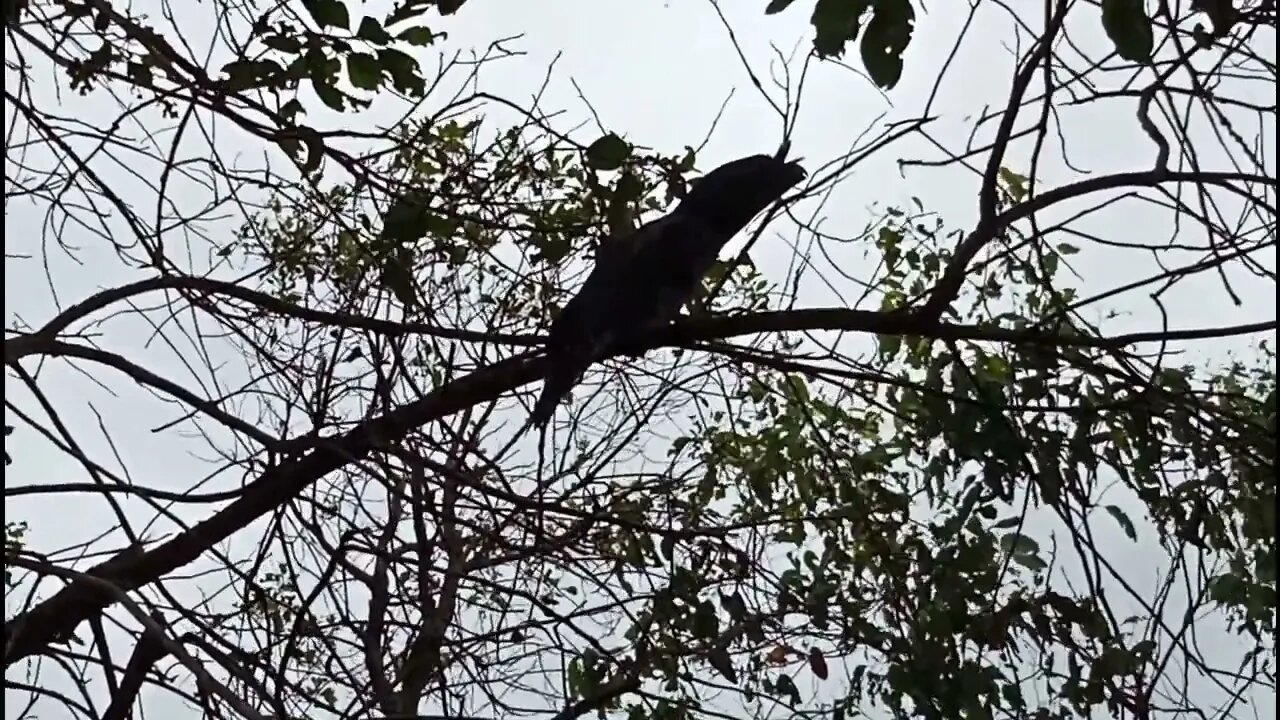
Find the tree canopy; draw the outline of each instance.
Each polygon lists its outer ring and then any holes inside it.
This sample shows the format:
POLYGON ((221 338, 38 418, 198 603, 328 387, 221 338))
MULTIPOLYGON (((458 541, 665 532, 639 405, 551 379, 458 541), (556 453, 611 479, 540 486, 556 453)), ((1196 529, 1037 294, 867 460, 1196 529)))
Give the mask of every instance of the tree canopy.
MULTIPOLYGON (((722 42, 725 107, 753 101, 774 145, 746 147, 745 132, 676 104, 662 107, 688 134, 668 144, 631 117, 602 118, 567 63, 528 69, 539 36, 478 38, 468 15, 516 10, 480 0, 212 2, 31 0, 6 3, 5 717, 482 718, 685 720, 724 718, 1242 718, 1275 712, 1276 517, 1276 68, 1274 0, 978 2, 938 10, 910 0, 782 0, 626 9, 722 42), (618 355, 594 365, 542 434, 526 421, 548 361, 538 352, 549 325, 609 244, 668 208, 718 162, 789 144, 810 176, 728 247, 679 321, 652 334, 645 356, 618 355), (839 90, 884 101, 848 119, 839 90), (494 76, 522 67, 519 93, 494 76), (773 45, 747 27, 786 34, 773 45)), ((574 31, 604 37, 613 62, 680 88, 694 50, 591 18, 574 31)), ((635 113, 658 102, 620 81, 613 89, 635 113)), ((545 3, 571 24, 589 5, 545 3)))

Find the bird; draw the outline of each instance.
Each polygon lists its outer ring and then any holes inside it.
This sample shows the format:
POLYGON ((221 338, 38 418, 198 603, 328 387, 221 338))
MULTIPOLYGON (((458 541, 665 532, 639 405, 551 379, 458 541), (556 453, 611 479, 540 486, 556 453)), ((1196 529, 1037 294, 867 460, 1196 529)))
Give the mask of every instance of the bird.
POLYGON ((608 350, 631 344, 674 319, 683 305, 694 296, 707 272, 712 268, 722 247, 754 218, 808 176, 798 161, 785 161, 786 143, 774 156, 760 154, 741 158, 715 168, 692 183, 687 194, 673 210, 626 235, 608 240, 597 254, 596 264, 577 294, 568 302, 551 326, 545 347, 547 367, 543 387, 530 415, 535 426, 545 428, 562 398, 569 393, 588 367, 608 350))

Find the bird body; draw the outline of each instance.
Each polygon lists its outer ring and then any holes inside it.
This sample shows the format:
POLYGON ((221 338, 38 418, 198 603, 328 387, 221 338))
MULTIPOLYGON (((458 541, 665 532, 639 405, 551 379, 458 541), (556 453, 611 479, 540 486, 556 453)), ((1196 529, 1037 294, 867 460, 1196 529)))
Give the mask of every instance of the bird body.
POLYGON ((544 386, 532 412, 533 423, 542 428, 549 422, 560 399, 569 392, 589 365, 611 348, 636 339, 674 319, 683 305, 694 296, 707 272, 712 268, 722 247, 757 215, 807 176, 799 164, 764 155, 755 155, 723 165, 694 182, 684 200, 670 213, 645 224, 627 236, 611 240, 606 252, 598 253, 596 265, 577 294, 570 300, 552 325, 547 343, 548 368, 544 386))

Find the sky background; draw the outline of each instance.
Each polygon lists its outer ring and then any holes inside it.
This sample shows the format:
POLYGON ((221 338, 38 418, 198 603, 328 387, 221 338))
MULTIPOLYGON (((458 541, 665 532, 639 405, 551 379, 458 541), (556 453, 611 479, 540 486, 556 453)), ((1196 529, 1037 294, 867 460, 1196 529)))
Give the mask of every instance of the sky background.
MULTIPOLYGON (((556 68, 542 107, 566 111, 555 123, 563 130, 592 120, 573 83, 577 83, 606 127, 633 142, 672 154, 702 141, 730 91, 734 94, 700 160, 703 170, 742 155, 774 151, 781 136, 781 121, 751 84, 714 9, 708 2, 590 1, 525 2, 472 0, 455 17, 429 19, 433 28, 450 34, 443 51, 484 46, 497 38, 521 35, 505 44, 526 54, 485 68, 481 85, 495 95, 526 101, 539 88, 553 60, 556 68)), ((89 454, 113 468, 125 467, 137 483, 186 489, 212 469, 205 438, 153 434, 152 429, 181 416, 178 408, 111 376, 107 386, 60 363, 52 363, 43 386, 89 454), (112 444, 98 427, 100 416, 110 428, 112 444)), ((968 3, 932 2, 921 15, 901 83, 886 94, 855 70, 817 63, 810 71, 792 153, 811 167, 844 154, 863 129, 920 116, 968 12, 968 3)), ((856 234, 873 215, 872 204, 903 206, 916 196, 951 228, 968 229, 977 217, 976 180, 961 167, 898 169, 899 158, 938 159, 937 149, 914 136, 860 165, 841 185, 824 208, 828 232, 856 234)), ((990 3, 978 14, 933 102, 935 136, 953 148, 972 132, 974 115, 1005 102, 1014 64, 1011 48, 1025 48, 1006 13, 990 3)), ((70 227, 65 236, 79 247, 74 260, 53 249, 46 277, 39 261, 5 261, 5 315, 36 325, 98 289, 137 279, 89 229, 70 227)), ((1121 102, 1086 108, 1057 107, 1073 165, 1095 174, 1149 168, 1156 151, 1133 120, 1131 104, 1121 102)), ((1234 307, 1213 275, 1192 280, 1172 292, 1165 303, 1174 327, 1202 327, 1273 319, 1276 303, 1274 283, 1240 273, 1230 277, 1244 304, 1234 307)), ((779 16, 764 17, 764 1, 725 3, 725 12, 748 61, 763 79, 776 62, 770 43, 776 44, 798 72, 811 37, 807 18, 812 2, 800 2, 779 16)), ((59 496, 56 502, 26 498, 6 502, 6 518, 30 518, 29 544, 36 548, 58 548, 93 540, 110 524, 100 498, 59 496)), ((182 359, 137 318, 114 319, 101 343, 156 372, 195 386, 182 359)), ((20 427, 6 446, 15 458, 5 481, 28 483, 83 480, 79 466, 20 427)), ((1090 247, 1075 260, 1083 296, 1156 270, 1151 262, 1090 247)), ((43 206, 9 202, 5 217, 6 253, 38 253, 51 224, 43 206)), ((1136 211, 1133 205, 1087 222, 1112 237, 1167 237, 1173 229, 1166 218, 1136 211)), ((1159 320, 1150 301, 1143 296, 1118 298, 1108 306, 1125 312, 1106 325, 1114 332, 1157 329, 1159 320)), ((189 3, 172 11, 185 39, 200 51, 207 44, 213 9, 210 3, 189 3)), ((140 162, 108 171, 122 195, 142 207, 155 206, 154 194, 142 181, 155 171, 140 162)), ((222 123, 211 141, 221 155, 247 166, 259 162, 261 144, 222 123)), ((100 95, 62 94, 61 113, 94 124, 118 114, 114 103, 100 95)), ((1124 542, 1113 526, 1114 563, 1131 568, 1133 577, 1152 576, 1152 547, 1124 542)), ((788 266, 794 250, 770 233, 752 252, 766 276, 788 266)), ((1097 48, 1106 43, 1094 12, 1081 10, 1071 29, 1077 44, 1097 48)), ((1248 349, 1255 338, 1239 338, 1196 349, 1191 358, 1215 363, 1248 349)), ((875 262, 856 244, 841 250, 835 261, 854 276, 869 278, 875 262)), ((1081 177, 1049 152, 1038 178, 1048 188, 1081 177)), ((396 108, 380 102, 367 112, 342 118, 348 125, 387 125, 397 117, 396 108)), ((1237 641, 1209 633, 1200 638, 1209 659, 1238 657, 1237 641)), ((798 307, 837 303, 818 282, 804 285, 798 307)), ((178 180, 171 195, 198 207, 201 188, 178 180)), ((54 83, 36 83, 36 107, 54 107, 54 83)), ((35 406, 8 373, 5 393, 23 408, 35 406)), ((1028 146, 1016 145, 1005 165, 1024 171, 1028 146)), ((169 718, 197 717, 162 701, 151 706, 169 718)), ((1259 717, 1275 717, 1274 695, 1256 698, 1259 717)), ((164 14, 151 1, 131 5, 157 22, 164 14)), ((236 477, 220 477, 201 489, 212 491, 238 485, 236 477)), ((1274 87, 1249 89, 1258 102, 1275 102, 1274 87)), ((232 218, 206 228, 230 236, 239 222, 232 218)), ((229 348, 215 345, 209 350, 215 362, 232 360, 229 348)), ((599 133, 587 124, 574 136, 587 143, 599 133)), ((126 499, 123 504, 139 518, 147 506, 126 499)), ((195 157, 208 152, 194 139, 184 149, 195 157)), ((1262 133, 1275 143, 1274 112, 1262 133)), ((201 505, 186 520, 200 520, 209 512, 201 505)), ((373 3, 366 14, 377 15, 390 3, 373 3)), ((1011 4, 1038 13, 1039 2, 1011 4)), ((15 717, 16 704, 6 701, 6 718, 15 717)), ((150 294, 139 302, 157 304, 162 296, 150 294)), ((1215 150, 1208 149, 1204 163, 1213 166, 1215 150)), ((1274 44, 1258 50, 1274 59, 1274 44)))

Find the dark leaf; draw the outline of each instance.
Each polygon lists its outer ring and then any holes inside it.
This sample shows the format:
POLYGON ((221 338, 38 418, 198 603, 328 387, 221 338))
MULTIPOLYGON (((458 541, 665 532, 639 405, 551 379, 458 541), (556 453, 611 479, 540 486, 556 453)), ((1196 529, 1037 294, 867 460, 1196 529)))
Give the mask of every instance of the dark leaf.
POLYGON ((1239 577, 1229 573, 1216 576, 1210 580, 1208 587, 1208 594, 1211 599, 1219 603, 1228 604, 1240 604, 1244 602, 1248 595, 1246 583, 1239 577))
POLYGON ((1025 554, 1031 554, 1037 552, 1039 548, 1038 544, 1033 539, 1017 533, 1011 533, 1001 537, 1000 543, 1003 550, 1016 555, 1025 554))
POLYGON ((378 59, 383 70, 389 73, 396 89, 410 96, 421 96, 425 91, 425 82, 418 72, 419 67, 416 59, 403 52, 389 48, 378 51, 378 59))
POLYGON ((841 56, 846 43, 857 38, 860 28, 860 19, 864 12, 871 6, 872 0, 818 0, 811 18, 811 23, 815 30, 814 47, 820 57, 841 56))
POLYGON ((706 659, 710 665, 720 673, 726 680, 732 684, 737 684, 737 677, 735 669, 732 664, 730 656, 726 648, 717 645, 709 650, 706 654, 706 659))
POLYGON ((822 680, 827 679, 829 674, 828 667, 825 658, 819 649, 815 648, 811 648, 808 655, 808 662, 811 670, 815 676, 822 680))
POLYGON ((278 143, 283 150, 300 163, 301 169, 304 173, 311 173, 319 168, 325 152, 325 148, 322 138, 313 129, 304 126, 296 128, 292 133, 281 133, 278 143))
POLYGON ((21 14, 28 7, 28 0, 9 0, 4 3, 4 9, 6 25, 10 27, 14 27, 19 23, 21 14))
POLYGON ((1016 527, 1024 522, 1021 516, 1011 516, 992 524, 991 529, 1008 529, 1016 527))
POLYGON ((342 111, 344 108, 344 96, 339 90, 323 78, 316 77, 312 77, 312 83, 313 89, 321 100, 326 105, 337 111, 342 111))
POLYGON ((416 307, 417 301, 416 283, 413 276, 412 267, 412 253, 407 247, 402 247, 396 252, 389 255, 383 266, 381 278, 383 286, 390 290, 397 299, 408 308, 416 307))
POLYGON ((722 606, 728 611, 731 618, 736 621, 740 622, 746 619, 747 612, 747 608, 745 603, 741 596, 736 591, 730 594, 721 593, 720 597, 722 606))
POLYGON ((144 62, 129 62, 127 68, 130 79, 138 85, 145 87, 152 87, 154 80, 151 65, 144 62))
POLYGON ((441 15, 447 16, 456 13, 467 0, 436 0, 436 6, 441 15))
POLYGON ((694 631, 697 636, 705 638, 715 638, 719 633, 719 624, 715 606, 709 600, 702 600, 696 607, 694 618, 694 631))
POLYGON ((872 80, 880 87, 890 89, 900 80, 903 68, 903 54, 910 42, 914 27, 914 11, 909 0, 882 0, 876 6, 875 13, 865 30, 861 44, 861 53, 864 64, 872 80))
POLYGON ((426 231, 425 222, 425 209, 421 198, 412 195, 408 195, 397 200, 384 216, 383 223, 382 237, 388 241, 395 243, 406 243, 415 241, 423 237, 426 231))
POLYGON ((285 103, 280 109, 279 113, 282 118, 291 123, 295 121, 297 115, 303 111, 303 107, 300 101, 295 98, 285 103))
POLYGON ((779 676, 775 683, 775 687, 779 693, 786 695, 789 701, 792 705, 798 704, 801 700, 800 691, 790 676, 785 674, 779 676))
POLYGON ((432 0, 406 0, 397 6, 384 20, 384 26, 390 26, 409 19, 423 15, 433 4, 432 0))
POLYGON ((615 134, 610 133, 593 142, 586 150, 586 162, 589 167, 600 170, 613 170, 623 165, 631 154, 631 146, 624 140, 615 134))
POLYGON ((1144 0, 1102 0, 1101 4, 1103 25, 1108 36, 1112 41, 1119 56, 1124 59, 1135 62, 1142 62, 1150 59, 1154 48, 1154 38, 1151 22, 1145 11, 1144 0))
POLYGON ((336 27, 349 30, 350 24, 349 10, 341 0, 303 0, 303 4, 320 27, 336 27))
POLYGON ((223 66, 222 71, 228 76, 227 83, 230 89, 239 91, 267 84, 267 80, 274 76, 284 72, 282 67, 273 60, 261 60, 257 61, 245 60, 237 60, 223 66))
POLYGON ((269 48, 283 52, 290 53, 297 53, 301 51, 302 47, 301 41, 295 36, 283 34, 272 34, 261 38, 262 43, 269 48))
POLYGON ((674 551, 677 539, 675 535, 669 534, 663 537, 660 543, 660 551, 663 557, 668 561, 672 561, 674 556, 674 551))
POLYGON ((771 0, 766 8, 765 13, 767 15, 771 15, 776 14, 784 10, 795 1, 793 0, 771 0))
POLYGON ((682 172, 687 172, 694 169, 696 162, 696 153, 695 149, 689 146, 686 146, 686 153, 680 161, 677 167, 678 170, 682 172))
POLYGON ((1120 524, 1121 528, 1130 540, 1136 540, 1136 530, 1130 518, 1116 505, 1109 505, 1104 509, 1120 524))
POLYGON ((352 85, 358 88, 366 90, 376 90, 381 82, 381 67, 377 59, 372 55, 360 52, 354 52, 347 56, 347 64, 348 78, 352 85))
POLYGON ((1031 570, 1036 572, 1044 570, 1048 566, 1046 562, 1036 555, 1032 554, 1017 554, 1012 557, 1013 561, 1031 570))
POLYGON ((378 45, 384 45, 392 41, 392 36, 385 30, 380 22, 374 18, 366 16, 362 19, 357 32, 357 37, 378 45))
POLYGON ((425 46, 429 45, 435 40, 436 36, 429 28, 422 26, 410 28, 400 33, 397 37, 411 44, 419 46, 425 46))

